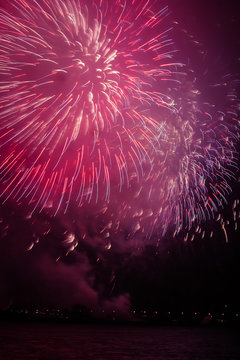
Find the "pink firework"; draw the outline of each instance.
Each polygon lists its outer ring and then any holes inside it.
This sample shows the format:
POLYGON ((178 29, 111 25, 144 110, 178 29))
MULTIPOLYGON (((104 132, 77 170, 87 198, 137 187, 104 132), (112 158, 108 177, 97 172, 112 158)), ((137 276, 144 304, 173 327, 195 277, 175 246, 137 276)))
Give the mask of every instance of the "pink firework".
MULTIPOLYGON (((225 99, 224 111, 216 109, 214 105, 202 102, 199 92, 192 81, 185 89, 180 87, 177 99, 178 113, 171 113, 169 117, 159 119, 158 147, 152 159, 153 170, 143 186, 137 191, 137 196, 128 207, 129 211, 128 218, 134 217, 138 224, 138 229, 145 229, 147 236, 151 237, 153 229, 161 239, 170 228, 175 235, 182 230, 186 232, 193 227, 198 227, 207 221, 218 217, 220 212, 227 204, 232 184, 236 181, 238 170, 239 112, 239 100, 237 91, 239 83, 229 77, 224 78, 224 85, 227 90, 227 95, 225 99)), ((182 84, 188 81, 183 78, 182 84)))
MULTIPOLYGON (((239 102, 237 94, 238 82, 233 80, 229 77, 224 79, 224 85, 227 89, 226 102, 223 107, 226 111, 218 110, 211 104, 202 103, 199 92, 193 82, 176 92, 176 101, 178 105, 178 112, 169 112, 169 116, 158 118, 158 131, 157 142, 151 153, 152 170, 148 177, 141 181, 132 181, 130 187, 124 191, 117 197, 94 218, 94 226, 91 226, 91 230, 99 225, 98 236, 102 235, 104 244, 117 238, 117 246, 139 248, 143 247, 146 241, 161 239, 166 235, 175 236, 179 233, 184 234, 186 240, 194 240, 194 231, 200 234, 201 227, 210 220, 222 221, 221 225, 227 238, 221 213, 226 206, 231 192, 231 186, 236 180, 238 169, 238 153, 237 146, 239 139, 239 102)), ((188 83, 187 77, 183 77, 182 84, 188 83)), ((236 222, 236 210, 233 216, 236 222)), ((200 235, 204 238, 205 230, 200 235)))
POLYGON ((109 200, 111 184, 118 182, 118 191, 129 184, 129 178, 142 176, 147 174, 152 165, 149 155, 155 145, 159 124, 148 111, 154 107, 158 112, 173 109, 173 102, 158 89, 171 77, 170 69, 174 65, 171 61, 170 42, 168 35, 169 29, 162 26, 162 19, 166 16, 167 8, 157 10, 155 1, 116 0, 112 1, 58 0, 14 0, 1 4, 0 15, 0 67, 1 79, 0 83, 1 151, 0 159, 1 193, 2 202, 12 199, 18 203, 27 202, 31 205, 32 211, 40 211, 45 207, 53 207, 55 214, 61 209, 66 211, 72 198, 80 206, 86 201, 109 200))

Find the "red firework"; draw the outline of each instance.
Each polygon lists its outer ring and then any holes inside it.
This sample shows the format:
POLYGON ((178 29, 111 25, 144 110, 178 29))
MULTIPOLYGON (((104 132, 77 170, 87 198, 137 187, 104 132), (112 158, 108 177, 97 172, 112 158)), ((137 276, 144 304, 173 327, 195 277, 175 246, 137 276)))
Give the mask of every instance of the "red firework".
POLYGON ((117 183, 118 191, 128 185, 131 177, 137 178, 148 173, 151 162, 149 155, 157 141, 159 126, 150 114, 149 109, 168 109, 173 107, 173 102, 159 90, 160 84, 171 77, 171 62, 170 41, 168 37, 169 29, 163 26, 162 20, 168 12, 166 8, 158 10, 154 1, 118 0, 110 1, 60 0, 12 0, 1 5, 0 14, 0 109, 1 125, 0 129, 1 149, 0 162, 1 196, 3 203, 10 198, 18 203, 27 201, 31 205, 32 211, 40 211, 45 207, 53 207, 55 215, 60 209, 66 211, 72 198, 80 206, 86 201, 109 200, 111 185, 117 183))

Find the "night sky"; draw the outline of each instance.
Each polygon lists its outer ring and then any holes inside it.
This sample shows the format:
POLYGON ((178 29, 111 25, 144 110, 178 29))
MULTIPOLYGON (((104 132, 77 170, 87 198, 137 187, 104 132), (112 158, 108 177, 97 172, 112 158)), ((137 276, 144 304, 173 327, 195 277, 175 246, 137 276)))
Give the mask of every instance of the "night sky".
MULTIPOLYGON (((44 211, 31 215, 28 208, 24 203, 18 205, 11 197, 0 206, 0 308, 5 310, 11 307, 62 307, 71 309, 78 304, 89 308, 110 310, 116 308, 127 314, 130 308, 151 310, 160 309, 167 311, 221 311, 226 306, 240 312, 240 298, 238 286, 240 273, 239 204, 234 202, 239 198, 239 171, 235 170, 235 179, 230 180, 232 192, 227 198, 228 202, 215 218, 195 224, 190 230, 185 229, 175 234, 170 225, 164 236, 160 235, 156 225, 152 233, 150 228, 144 230, 147 234, 151 231, 151 236, 145 236, 135 229, 134 217, 126 219, 122 222, 121 229, 112 233, 110 238, 99 235, 99 229, 103 228, 105 234, 111 221, 110 211, 105 212, 104 208, 99 212, 100 205, 87 205, 83 207, 70 206, 66 214, 60 213, 53 217, 51 213, 44 211)), ((186 63, 189 73, 189 78, 200 91, 200 101, 214 103, 221 109, 225 107, 224 100, 225 90, 223 86, 216 87, 211 85, 223 84, 225 75, 230 74, 234 80, 239 79, 240 43, 240 18, 238 1, 211 0, 207 1, 171 0, 168 4, 170 11, 168 20, 173 27, 172 36, 175 43, 177 61, 186 63)), ((125 189, 122 194, 131 204, 135 204, 133 188, 125 189)), ((117 205, 119 194, 111 204, 114 213, 120 211, 117 205)), ((136 209, 145 199, 137 199, 136 209)))

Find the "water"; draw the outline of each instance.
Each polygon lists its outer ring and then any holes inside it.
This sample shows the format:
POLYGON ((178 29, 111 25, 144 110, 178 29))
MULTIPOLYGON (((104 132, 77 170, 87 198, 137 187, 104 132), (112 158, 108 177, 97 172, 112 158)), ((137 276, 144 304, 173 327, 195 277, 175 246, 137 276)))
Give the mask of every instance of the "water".
POLYGON ((0 326, 0 359, 23 360, 63 360, 82 359, 87 360, 91 359, 100 360, 125 360, 132 359, 141 360, 166 359, 183 360, 240 359, 240 337, 238 331, 225 328, 203 328, 169 327, 113 326, 89 325, 56 324, 18 323, 2 323, 0 326))

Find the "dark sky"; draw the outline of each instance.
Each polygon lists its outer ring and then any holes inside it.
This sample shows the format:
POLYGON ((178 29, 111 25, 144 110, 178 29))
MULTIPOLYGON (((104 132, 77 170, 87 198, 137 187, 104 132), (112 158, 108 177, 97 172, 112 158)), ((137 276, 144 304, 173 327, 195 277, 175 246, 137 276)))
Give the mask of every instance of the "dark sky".
MULTIPOLYGON (((125 311, 130 306, 151 309, 198 310, 211 311, 222 309, 225 304, 237 309, 240 303, 240 296, 237 291, 240 273, 240 254, 239 229, 234 229, 235 223, 240 227, 240 221, 234 222, 232 208, 234 200, 239 197, 239 186, 233 182, 233 193, 229 198, 229 203, 222 212, 222 217, 219 221, 213 220, 201 226, 206 235, 202 240, 202 233, 196 234, 195 230, 190 231, 189 238, 195 233, 194 241, 182 241, 186 233, 181 233, 174 238, 170 233, 157 244, 157 236, 150 242, 145 241, 139 246, 122 247, 116 243, 110 250, 106 241, 104 247, 95 236, 92 226, 95 220, 87 219, 91 242, 78 241, 82 230, 76 230, 69 219, 56 218, 50 219, 47 215, 41 214, 29 219, 25 208, 17 207, 9 202, 0 208, 1 223, 0 270, 0 307, 6 308, 12 304, 18 306, 63 306, 70 307, 77 304, 98 308, 107 308, 117 307, 125 311), (65 256, 67 249, 66 242, 74 231, 76 250, 65 256), (221 224, 223 218, 228 236, 228 242, 221 224)), ((240 43, 240 19, 238 1, 212 0, 208 1, 170 0, 171 18, 178 22, 174 27, 176 46, 179 50, 178 58, 186 60, 197 76, 197 82, 202 91, 206 90, 205 97, 218 102, 209 89, 206 79, 211 83, 217 82, 221 76, 231 73, 237 79, 239 75, 240 43)), ((239 205, 235 211, 239 212, 239 205)), ((80 216, 85 217, 82 211, 80 216)))

